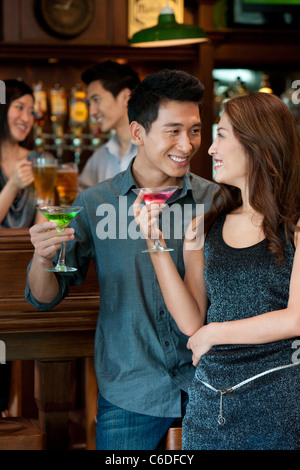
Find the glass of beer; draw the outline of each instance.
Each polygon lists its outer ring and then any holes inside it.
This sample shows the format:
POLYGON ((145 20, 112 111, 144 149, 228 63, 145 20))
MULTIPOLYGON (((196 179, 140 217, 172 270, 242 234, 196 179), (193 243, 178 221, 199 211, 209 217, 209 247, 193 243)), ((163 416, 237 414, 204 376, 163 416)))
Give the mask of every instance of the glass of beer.
POLYGON ((78 192, 78 167, 77 163, 73 162, 68 162, 66 163, 62 163, 58 165, 57 169, 56 188, 60 205, 68 206, 71 205, 77 196, 78 192))
POLYGON ((42 155, 34 159, 33 164, 34 181, 35 193, 36 201, 37 205, 49 205, 54 204, 55 196, 55 185, 57 169, 57 159, 53 156, 49 154, 42 154, 42 155))

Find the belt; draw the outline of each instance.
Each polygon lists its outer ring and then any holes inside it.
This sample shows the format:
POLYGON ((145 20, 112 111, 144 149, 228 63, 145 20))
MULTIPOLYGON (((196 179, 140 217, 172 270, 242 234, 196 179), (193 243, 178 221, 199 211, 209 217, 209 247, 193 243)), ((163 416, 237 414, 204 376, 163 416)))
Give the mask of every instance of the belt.
POLYGON ((261 377, 276 371, 299 365, 300 365, 300 362, 293 363, 269 369, 263 372, 249 378, 225 390, 217 389, 212 386, 198 377, 197 372, 195 374, 198 380, 204 385, 210 389, 215 392, 220 393, 220 408, 217 422, 220 426, 225 424, 225 419, 223 415, 223 396, 228 393, 231 393, 244 385, 261 377))

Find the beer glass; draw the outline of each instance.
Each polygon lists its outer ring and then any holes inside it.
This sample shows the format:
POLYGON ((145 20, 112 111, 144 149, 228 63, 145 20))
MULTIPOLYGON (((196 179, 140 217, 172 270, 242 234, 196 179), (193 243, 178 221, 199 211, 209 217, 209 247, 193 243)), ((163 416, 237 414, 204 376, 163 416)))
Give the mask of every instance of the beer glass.
POLYGON ((57 159, 53 156, 49 154, 43 154, 40 156, 35 158, 33 162, 34 184, 36 201, 37 205, 49 205, 54 204, 55 194, 55 186, 57 167, 57 159))
POLYGON ((73 162, 68 162, 66 163, 60 163, 57 168, 56 188, 60 205, 68 206, 72 205, 73 202, 77 196, 78 192, 78 168, 77 163, 73 162))

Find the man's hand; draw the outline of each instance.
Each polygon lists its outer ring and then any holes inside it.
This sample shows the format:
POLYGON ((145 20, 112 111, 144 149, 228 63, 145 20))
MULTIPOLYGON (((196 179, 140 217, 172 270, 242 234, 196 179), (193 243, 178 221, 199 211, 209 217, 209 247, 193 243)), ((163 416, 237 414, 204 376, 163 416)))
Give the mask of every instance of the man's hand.
POLYGON ((34 256, 40 263, 49 266, 55 256, 57 250, 60 249, 62 242, 67 242, 74 239, 74 228, 67 228, 61 232, 56 231, 57 223, 55 222, 43 222, 45 223, 38 224, 31 227, 29 231, 31 237, 31 241, 35 249, 34 256))

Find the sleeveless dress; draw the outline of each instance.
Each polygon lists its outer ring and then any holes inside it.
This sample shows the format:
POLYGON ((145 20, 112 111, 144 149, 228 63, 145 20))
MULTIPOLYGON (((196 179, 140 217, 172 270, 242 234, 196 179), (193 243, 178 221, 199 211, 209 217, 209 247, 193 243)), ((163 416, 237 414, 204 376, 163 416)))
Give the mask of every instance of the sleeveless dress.
MULTIPOLYGON (((187 450, 300 450, 300 338, 256 345, 223 345, 213 347, 207 354, 203 355, 196 369, 195 375, 189 390, 189 402, 183 422, 182 449, 187 450)), ((295 249, 293 243, 286 245, 284 261, 277 267, 271 254, 267 251, 265 241, 246 248, 238 249, 227 246, 222 237, 222 230, 226 215, 220 215, 206 236, 204 249, 205 257, 205 277, 210 304, 207 314, 207 323, 235 320, 254 316, 270 311, 286 308, 289 296, 289 285, 295 249)))

